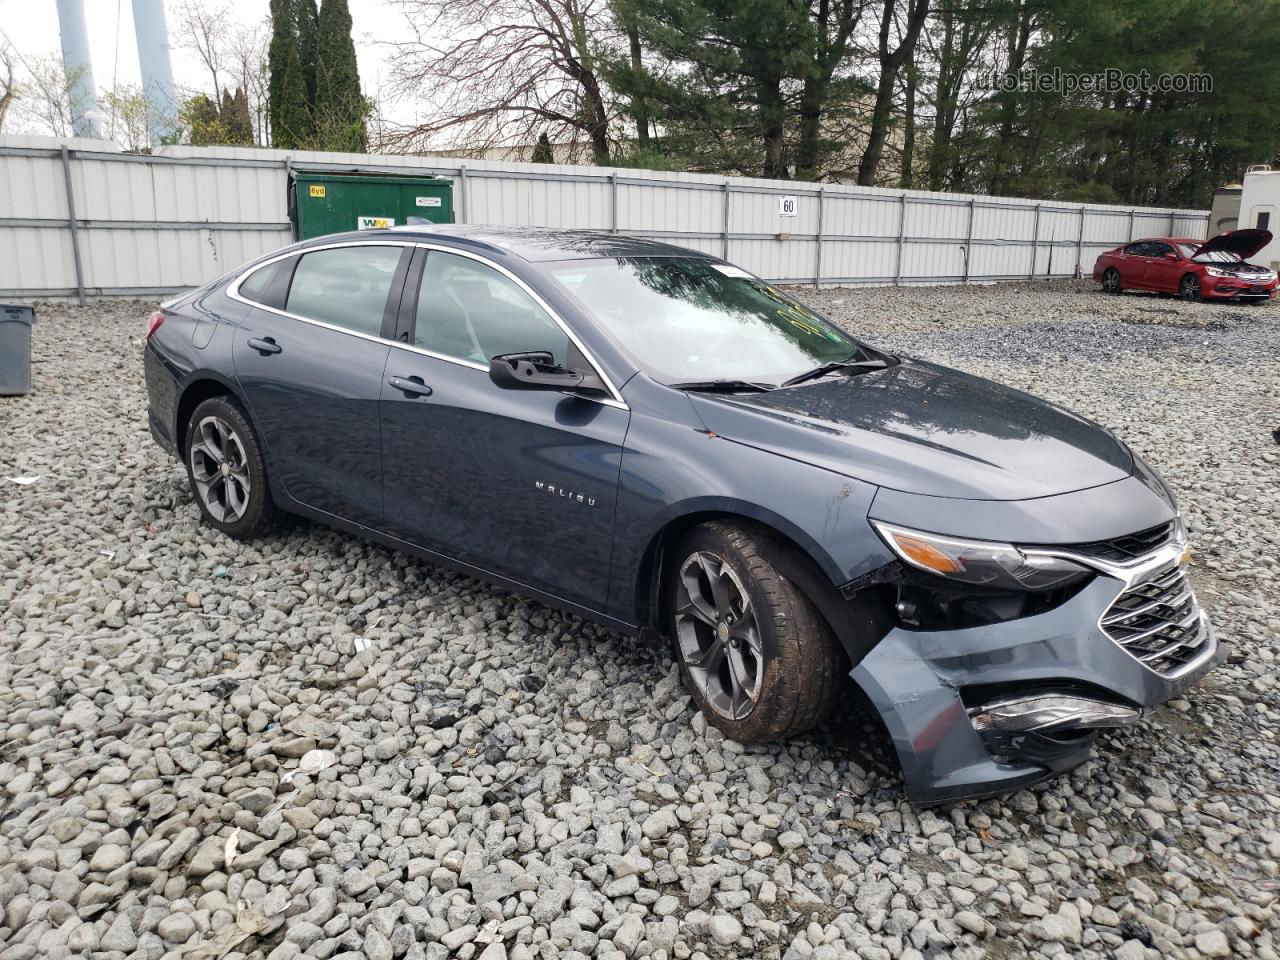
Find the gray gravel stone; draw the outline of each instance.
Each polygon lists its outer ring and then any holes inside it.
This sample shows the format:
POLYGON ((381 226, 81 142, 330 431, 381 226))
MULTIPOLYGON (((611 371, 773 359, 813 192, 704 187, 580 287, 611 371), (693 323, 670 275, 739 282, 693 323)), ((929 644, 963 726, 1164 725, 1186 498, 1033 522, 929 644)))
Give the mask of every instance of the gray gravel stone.
POLYGON ((1100 736, 1094 760, 1068 775, 1010 797, 921 812, 906 804, 891 749, 873 719, 850 705, 818 732, 784 744, 736 745, 692 711, 667 653, 443 569, 302 520, 249 544, 230 541, 199 523, 182 471, 149 440, 139 359, 141 327, 151 303, 44 304, 35 334, 35 391, 0 403, 0 960, 73 956, 159 959, 167 949, 235 926, 239 908, 269 915, 264 933, 239 947, 241 957, 528 960, 650 956, 676 960, 979 957, 996 942, 1006 956, 1089 960, 1280 955, 1280 793, 1276 786, 1280 708, 1280 446, 1280 310, 1096 295, 1083 283, 798 292, 867 341, 1022 387, 1108 425, 1170 481, 1193 536, 1195 589, 1233 653, 1207 680, 1129 730, 1100 736), (309 748, 332 750, 336 763, 315 773, 296 772, 309 748), (238 827, 236 860, 225 866, 225 843, 238 827), (41 475, 23 488, 2 478, 41 475))

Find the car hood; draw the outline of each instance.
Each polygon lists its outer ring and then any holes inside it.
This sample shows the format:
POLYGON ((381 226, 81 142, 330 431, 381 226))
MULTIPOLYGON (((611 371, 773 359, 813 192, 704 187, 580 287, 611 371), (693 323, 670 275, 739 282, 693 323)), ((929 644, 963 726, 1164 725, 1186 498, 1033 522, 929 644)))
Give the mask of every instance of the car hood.
POLYGON ((1056 495, 1113 482, 1131 475, 1134 460, 1125 446, 1101 427, 1060 407, 999 384, 928 363, 907 361, 886 369, 855 375, 840 374, 794 387, 750 395, 689 394, 707 429, 722 437, 817 465, 886 488, 933 496, 980 500, 1020 500, 1056 495))
POLYGON ((1197 249, 1196 255, 1208 252, 1222 251, 1236 255, 1242 260, 1247 260, 1268 245, 1272 239, 1272 233, 1266 229, 1247 228, 1222 233, 1207 241, 1197 249))

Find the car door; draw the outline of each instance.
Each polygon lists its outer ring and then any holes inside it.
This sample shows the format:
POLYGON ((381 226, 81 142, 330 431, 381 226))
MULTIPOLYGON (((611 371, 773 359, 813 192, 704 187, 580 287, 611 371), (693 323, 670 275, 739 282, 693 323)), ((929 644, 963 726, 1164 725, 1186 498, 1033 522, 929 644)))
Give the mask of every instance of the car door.
POLYGON ((1127 288, 1146 288, 1149 264, 1149 243, 1145 241, 1138 241, 1127 245, 1123 248, 1123 256, 1118 266, 1121 273, 1123 286, 1127 288))
POLYGON ((1149 249, 1147 258, 1145 286, 1149 289, 1162 292, 1176 292, 1183 268, 1180 258, 1170 244, 1159 241, 1154 241, 1148 244, 1149 249), (1174 259, 1169 259, 1168 254, 1174 254, 1174 259))
POLYGON ((395 243, 357 243, 310 250, 282 262, 264 284, 253 274, 240 284, 242 298, 253 307, 245 318, 234 346, 235 372, 256 425, 266 446, 273 478, 299 504, 371 528, 381 528, 383 515, 379 407, 383 377, 390 345, 383 329, 392 330, 413 248, 395 243))
POLYGON ((382 435, 386 513, 389 531, 406 541, 597 611, 606 609, 617 483, 629 412, 617 396, 585 397, 562 392, 499 388, 488 377, 488 360, 496 354, 546 350, 559 361, 589 362, 547 305, 511 273, 478 257, 437 249, 423 250, 416 256, 402 303, 406 344, 392 348, 382 392, 382 435))

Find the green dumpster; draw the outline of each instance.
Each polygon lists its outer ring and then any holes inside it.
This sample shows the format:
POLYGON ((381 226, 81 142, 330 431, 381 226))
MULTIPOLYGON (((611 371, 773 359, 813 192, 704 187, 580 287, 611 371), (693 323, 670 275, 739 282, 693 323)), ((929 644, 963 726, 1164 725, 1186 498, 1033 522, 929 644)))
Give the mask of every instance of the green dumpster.
POLYGON ((451 181, 439 178, 312 174, 299 172, 294 175, 292 206, 298 238, 303 239, 360 229, 375 229, 408 224, 415 218, 435 223, 453 223, 452 186, 451 181))

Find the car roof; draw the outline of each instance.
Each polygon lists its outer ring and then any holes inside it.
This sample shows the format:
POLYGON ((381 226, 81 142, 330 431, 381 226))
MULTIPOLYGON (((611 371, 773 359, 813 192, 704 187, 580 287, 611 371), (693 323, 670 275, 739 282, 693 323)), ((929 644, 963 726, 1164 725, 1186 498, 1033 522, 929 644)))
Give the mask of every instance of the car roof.
POLYGON ((487 252, 500 251, 516 255, 527 261, 668 256, 707 258, 709 254, 647 238, 598 231, 527 227, 445 224, 399 226, 387 229, 358 231, 315 238, 315 243, 351 239, 374 239, 390 236, 400 239, 435 241, 487 252))
POLYGON ((1178 244, 1187 243, 1200 245, 1205 241, 1199 239, 1182 237, 1148 237, 1129 241, 1129 243, 1148 242, 1162 242, 1172 244, 1178 244))

